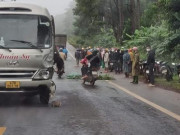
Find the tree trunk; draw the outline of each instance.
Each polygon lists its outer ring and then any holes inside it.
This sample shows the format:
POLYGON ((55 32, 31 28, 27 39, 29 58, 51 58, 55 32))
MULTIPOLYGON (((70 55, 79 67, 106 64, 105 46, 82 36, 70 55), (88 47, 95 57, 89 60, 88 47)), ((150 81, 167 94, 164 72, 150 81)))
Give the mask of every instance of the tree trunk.
POLYGON ((116 39, 116 42, 118 42, 118 33, 116 27, 115 21, 113 17, 113 10, 112 1, 110 0, 109 3, 111 14, 111 25, 113 29, 114 35, 116 39))
POLYGON ((134 34, 136 27, 136 17, 135 4, 135 0, 130 0, 130 9, 131 23, 131 34, 134 34))
POLYGON ((118 43, 122 42, 121 41, 121 35, 120 22, 120 18, 121 20, 120 15, 120 6, 119 2, 120 4, 119 0, 114 0, 115 8, 116 6, 117 17, 117 21, 116 25, 117 31, 117 38, 116 38, 118 43))
POLYGON ((123 2, 124 4, 123 0, 119 0, 119 24, 120 38, 119 36, 120 40, 120 43, 122 43, 123 37, 124 21, 124 17, 123 8, 123 2))
POLYGON ((136 10, 137 14, 136 13, 137 18, 136 16, 137 20, 136 23, 137 21, 136 28, 140 28, 140 17, 141 19, 140 10, 141 12, 140 7, 141 9, 140 4, 140 0, 137 0, 137 12, 136 10))

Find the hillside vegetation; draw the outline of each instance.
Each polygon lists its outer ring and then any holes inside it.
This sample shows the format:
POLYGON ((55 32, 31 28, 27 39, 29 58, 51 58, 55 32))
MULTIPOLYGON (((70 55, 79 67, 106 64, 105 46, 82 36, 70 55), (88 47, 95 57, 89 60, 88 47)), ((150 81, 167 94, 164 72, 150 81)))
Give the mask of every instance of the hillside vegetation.
POLYGON ((145 52, 145 47, 150 44, 156 51, 157 57, 168 60, 175 61, 180 61, 180 0, 85 0, 76 0, 76 5, 73 11, 76 17, 74 23, 70 40, 71 43, 80 47, 93 46, 111 47, 115 47, 119 48, 123 46, 127 48, 135 46, 138 46, 141 52, 143 58, 143 52, 145 52))

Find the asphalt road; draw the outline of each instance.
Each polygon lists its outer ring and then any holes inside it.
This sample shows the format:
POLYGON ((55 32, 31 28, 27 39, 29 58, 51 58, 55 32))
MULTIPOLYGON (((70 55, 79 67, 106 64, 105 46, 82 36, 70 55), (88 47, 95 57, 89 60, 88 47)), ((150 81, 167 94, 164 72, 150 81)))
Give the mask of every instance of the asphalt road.
MULTIPOLYGON (((70 80, 66 79, 66 75, 73 73, 80 73, 80 67, 75 67, 75 60, 69 55, 68 59, 65 64, 66 68, 66 73, 62 79, 58 79, 56 74, 54 80, 57 86, 56 99, 61 101, 62 106, 58 108, 54 108, 50 106, 44 106, 40 104, 38 96, 33 98, 17 97, 0 97, 0 127, 6 127, 5 135, 180 135, 180 121, 166 114, 150 105, 147 104, 116 87, 105 81, 97 81, 94 87, 82 84, 81 80, 70 80)), ((151 91, 144 85, 140 83, 138 86, 127 85, 129 80, 123 79, 123 75, 121 75, 116 78, 123 80, 118 83, 118 79, 112 82, 115 83, 141 96, 149 101, 152 101, 161 106, 177 114, 180 114, 180 95, 177 93, 164 91, 164 92, 157 88, 153 88, 151 91)), ((73 53, 74 49, 69 45, 69 50, 73 53)))

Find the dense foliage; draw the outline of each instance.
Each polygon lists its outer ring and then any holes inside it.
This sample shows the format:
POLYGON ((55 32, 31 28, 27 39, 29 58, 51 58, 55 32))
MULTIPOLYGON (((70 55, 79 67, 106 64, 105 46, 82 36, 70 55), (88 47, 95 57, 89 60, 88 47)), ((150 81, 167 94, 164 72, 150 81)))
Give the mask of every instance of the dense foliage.
POLYGON ((123 46, 127 47, 138 46, 143 53, 146 46, 151 45, 156 51, 157 57, 166 59, 180 61, 180 0, 85 0, 76 0, 76 6, 74 9, 74 14, 77 16, 74 25, 74 33, 75 37, 73 37, 74 44, 78 44, 79 47, 84 46, 94 46, 113 47, 117 46, 119 47, 123 46))

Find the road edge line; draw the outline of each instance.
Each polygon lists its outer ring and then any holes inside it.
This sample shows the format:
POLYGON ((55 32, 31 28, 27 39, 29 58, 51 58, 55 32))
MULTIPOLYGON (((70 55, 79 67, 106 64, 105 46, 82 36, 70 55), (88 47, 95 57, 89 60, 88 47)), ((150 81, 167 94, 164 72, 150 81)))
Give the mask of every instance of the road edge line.
POLYGON ((116 87, 122 91, 123 91, 128 94, 137 99, 145 103, 158 110, 174 118, 179 121, 180 121, 180 115, 176 114, 177 113, 172 112, 169 110, 167 110, 167 109, 156 104, 138 95, 125 88, 124 88, 117 84, 112 82, 113 81, 107 81, 108 83, 116 87))
POLYGON ((70 49, 67 49, 71 57, 75 60, 77 60, 75 58, 69 50, 70 49))

